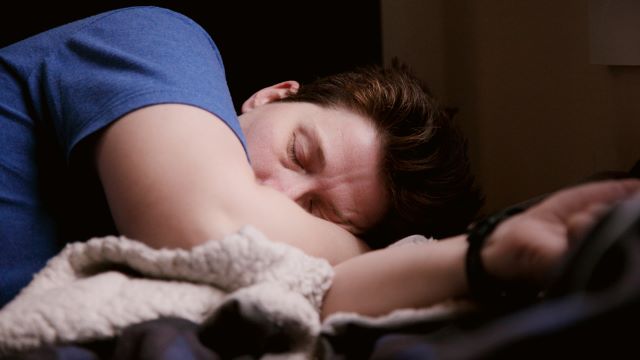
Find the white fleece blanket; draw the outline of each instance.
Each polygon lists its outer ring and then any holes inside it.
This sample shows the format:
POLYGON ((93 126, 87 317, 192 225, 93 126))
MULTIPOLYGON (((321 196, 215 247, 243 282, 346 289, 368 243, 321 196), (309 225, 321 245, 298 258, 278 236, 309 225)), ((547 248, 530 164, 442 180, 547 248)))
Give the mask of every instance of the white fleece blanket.
MULTIPOLYGON (((291 246, 271 241, 254 228, 247 226, 238 232, 219 241, 210 241, 190 250, 168 249, 157 250, 124 237, 104 237, 67 245, 61 253, 49 261, 47 265, 15 299, 0 310, 0 356, 30 350, 46 344, 50 345, 86 342, 116 336, 127 326, 162 317, 181 317, 200 324, 216 316, 216 311, 232 301, 263 314, 263 318, 283 326, 292 341, 290 353, 278 355, 287 358, 305 358, 311 353, 315 340, 321 331, 336 332, 348 321, 374 321, 388 323, 410 322, 436 315, 451 314, 454 309, 440 306, 427 310, 402 310, 377 320, 371 320, 355 314, 339 314, 328 319, 322 328, 319 316, 319 310, 324 295, 331 284, 333 269, 326 260, 312 257, 291 246)), ((414 237, 406 239, 404 243, 417 241, 414 237)))

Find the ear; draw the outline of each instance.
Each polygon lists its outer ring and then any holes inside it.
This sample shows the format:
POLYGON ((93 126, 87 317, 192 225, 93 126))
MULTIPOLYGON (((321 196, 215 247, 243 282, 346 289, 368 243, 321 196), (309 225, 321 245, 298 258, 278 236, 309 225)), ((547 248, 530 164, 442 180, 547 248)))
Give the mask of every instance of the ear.
POLYGON ((258 107, 276 100, 282 99, 297 92, 300 86, 298 82, 291 80, 273 85, 260 90, 252 95, 251 97, 244 102, 241 109, 242 113, 248 112, 258 107))

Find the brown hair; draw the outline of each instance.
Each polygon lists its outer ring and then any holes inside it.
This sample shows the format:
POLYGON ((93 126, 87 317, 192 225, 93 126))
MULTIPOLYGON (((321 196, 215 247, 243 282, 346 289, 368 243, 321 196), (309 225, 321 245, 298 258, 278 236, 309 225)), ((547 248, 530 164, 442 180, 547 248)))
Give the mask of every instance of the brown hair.
POLYGON ((407 66, 395 61, 389 68, 375 65, 321 78, 300 87, 299 91, 281 100, 287 102, 307 102, 326 107, 344 108, 362 115, 372 120, 380 133, 382 141, 382 174, 390 199, 390 207, 382 220, 372 229, 361 235, 373 248, 379 248, 410 234, 421 234, 438 238, 461 233, 474 218, 482 205, 483 198, 471 173, 466 140, 452 121, 452 115, 439 104, 424 84, 410 72, 407 66))

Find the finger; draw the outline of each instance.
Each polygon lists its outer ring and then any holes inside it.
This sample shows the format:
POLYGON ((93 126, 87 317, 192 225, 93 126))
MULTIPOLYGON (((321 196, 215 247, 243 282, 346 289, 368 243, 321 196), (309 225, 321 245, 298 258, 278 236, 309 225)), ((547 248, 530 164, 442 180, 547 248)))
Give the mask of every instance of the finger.
POLYGON ((599 203, 592 204, 584 210, 573 214, 568 218, 567 223, 568 240, 571 245, 582 239, 590 232, 597 222, 611 210, 612 206, 611 204, 599 203))
POLYGON ((570 188, 563 190, 552 196, 540 205, 545 211, 550 210, 546 207, 552 207, 554 212, 559 216, 567 218, 572 215, 597 204, 610 205, 629 197, 635 193, 640 192, 640 180, 634 179, 627 179, 623 180, 611 180, 591 183, 570 188))

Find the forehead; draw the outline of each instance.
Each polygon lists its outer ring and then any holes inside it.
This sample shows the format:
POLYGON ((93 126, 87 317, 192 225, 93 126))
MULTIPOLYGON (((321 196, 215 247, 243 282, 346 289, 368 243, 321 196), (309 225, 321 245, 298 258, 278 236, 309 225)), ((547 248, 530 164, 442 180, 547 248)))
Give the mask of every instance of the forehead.
POLYGON ((352 150, 365 149, 371 150, 374 147, 378 154, 380 150, 379 142, 380 143, 378 131, 374 128, 372 120, 364 116, 342 108, 318 108, 310 118, 311 126, 316 128, 325 141, 329 142, 331 145, 350 146, 352 150))
POLYGON ((330 108, 323 109, 310 118, 308 127, 312 138, 318 142, 326 160, 326 166, 317 176, 320 190, 329 198, 336 210, 359 227, 364 228, 371 226, 383 215, 387 205, 386 194, 380 170, 381 164, 381 143, 379 135, 373 125, 371 120, 347 110, 330 108))

